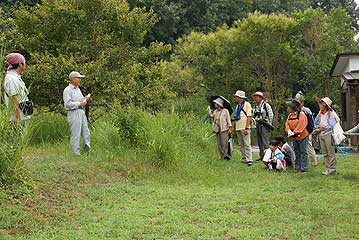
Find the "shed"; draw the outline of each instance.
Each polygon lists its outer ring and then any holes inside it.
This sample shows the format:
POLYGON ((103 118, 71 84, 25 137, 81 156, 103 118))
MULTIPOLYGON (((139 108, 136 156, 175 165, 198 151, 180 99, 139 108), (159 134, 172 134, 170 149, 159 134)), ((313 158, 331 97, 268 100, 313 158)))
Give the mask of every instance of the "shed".
POLYGON ((359 121, 359 112, 358 114, 359 106, 359 52, 347 52, 337 54, 330 73, 332 77, 339 77, 341 82, 342 106, 342 120, 343 128, 345 131, 355 126, 359 121))

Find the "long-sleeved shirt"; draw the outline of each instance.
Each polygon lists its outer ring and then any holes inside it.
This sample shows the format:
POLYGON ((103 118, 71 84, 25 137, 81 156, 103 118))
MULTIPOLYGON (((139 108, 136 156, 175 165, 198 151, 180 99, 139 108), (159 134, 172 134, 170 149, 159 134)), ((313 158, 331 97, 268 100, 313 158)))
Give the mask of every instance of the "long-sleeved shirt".
POLYGON ((253 116, 255 120, 261 120, 259 119, 267 120, 270 124, 274 124, 273 123, 274 116, 272 108, 268 103, 263 100, 262 101, 261 103, 256 105, 254 109, 253 116))
POLYGON ((211 115, 211 118, 218 123, 221 132, 223 132, 228 131, 231 126, 232 128, 232 125, 229 112, 226 108, 220 110, 216 109, 211 115))
POLYGON ((75 110, 80 108, 80 103, 86 101, 86 100, 82 93, 80 89, 71 84, 68 84, 70 85, 66 87, 63 92, 63 96, 64 106, 68 111, 75 110))
POLYGON ((290 130, 297 136, 293 138, 296 141, 302 140, 302 139, 306 138, 309 134, 306 128, 307 124, 307 118, 304 112, 294 112, 289 114, 285 125, 285 130, 288 135, 288 131, 290 130), (299 117, 298 115, 299 113, 299 117))
POLYGON ((320 136, 324 136, 328 134, 332 133, 334 127, 339 120, 339 118, 335 112, 333 111, 328 111, 323 114, 324 113, 319 112, 314 121, 314 128, 317 129, 320 127, 324 128, 322 132, 320 132, 320 136))

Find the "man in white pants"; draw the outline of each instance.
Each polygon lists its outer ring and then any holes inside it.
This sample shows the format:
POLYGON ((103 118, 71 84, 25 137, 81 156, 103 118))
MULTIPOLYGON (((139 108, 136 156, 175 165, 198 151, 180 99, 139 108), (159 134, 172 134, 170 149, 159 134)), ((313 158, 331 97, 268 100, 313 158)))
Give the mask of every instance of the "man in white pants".
POLYGON ((63 96, 64 105, 67 111, 67 119, 69 123, 71 132, 70 141, 72 151, 75 156, 80 156, 80 136, 82 136, 84 151, 88 153, 90 150, 90 133, 88 127, 87 118, 85 114, 84 108, 87 104, 90 99, 90 94, 84 97, 79 87, 82 78, 86 77, 78 72, 71 72, 69 75, 70 80, 70 84, 64 89, 63 96))

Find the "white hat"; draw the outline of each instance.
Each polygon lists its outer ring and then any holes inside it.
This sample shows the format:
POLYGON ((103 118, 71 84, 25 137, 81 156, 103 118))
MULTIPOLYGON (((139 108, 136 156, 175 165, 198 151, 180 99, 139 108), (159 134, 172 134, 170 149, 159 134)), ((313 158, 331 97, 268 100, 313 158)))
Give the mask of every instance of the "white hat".
POLYGON ((69 79, 72 80, 74 78, 84 78, 85 76, 86 75, 81 75, 80 73, 76 71, 72 71, 69 75, 69 79))
POLYGON ((264 94, 263 93, 258 91, 259 92, 256 92, 252 95, 255 96, 259 96, 263 98, 264 98, 264 94))
POLYGON ((246 99, 245 92, 240 90, 238 91, 233 95, 236 97, 243 98, 241 99, 246 99))
POLYGON ((333 109, 331 108, 332 102, 332 100, 328 97, 324 97, 326 98, 323 98, 319 101, 321 102, 325 104, 326 104, 326 105, 329 109, 333 109))
POLYGON ((218 98, 213 101, 213 102, 223 108, 224 101, 222 100, 224 99, 218 98))

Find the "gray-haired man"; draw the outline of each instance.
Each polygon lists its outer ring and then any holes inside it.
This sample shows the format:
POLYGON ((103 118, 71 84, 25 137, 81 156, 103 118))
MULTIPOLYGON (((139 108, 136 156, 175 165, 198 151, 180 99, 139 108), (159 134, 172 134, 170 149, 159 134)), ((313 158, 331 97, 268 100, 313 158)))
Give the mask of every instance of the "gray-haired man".
POLYGON ((69 75, 70 82, 69 86, 64 89, 63 96, 64 105, 67 111, 67 119, 69 123, 70 127, 71 134, 70 138, 70 142, 72 149, 73 154, 76 156, 80 156, 80 136, 82 136, 84 151, 88 153, 90 150, 90 133, 88 127, 87 118, 85 114, 84 108, 87 104, 90 99, 90 94, 84 97, 79 87, 82 78, 86 77, 78 72, 71 72, 69 75))

